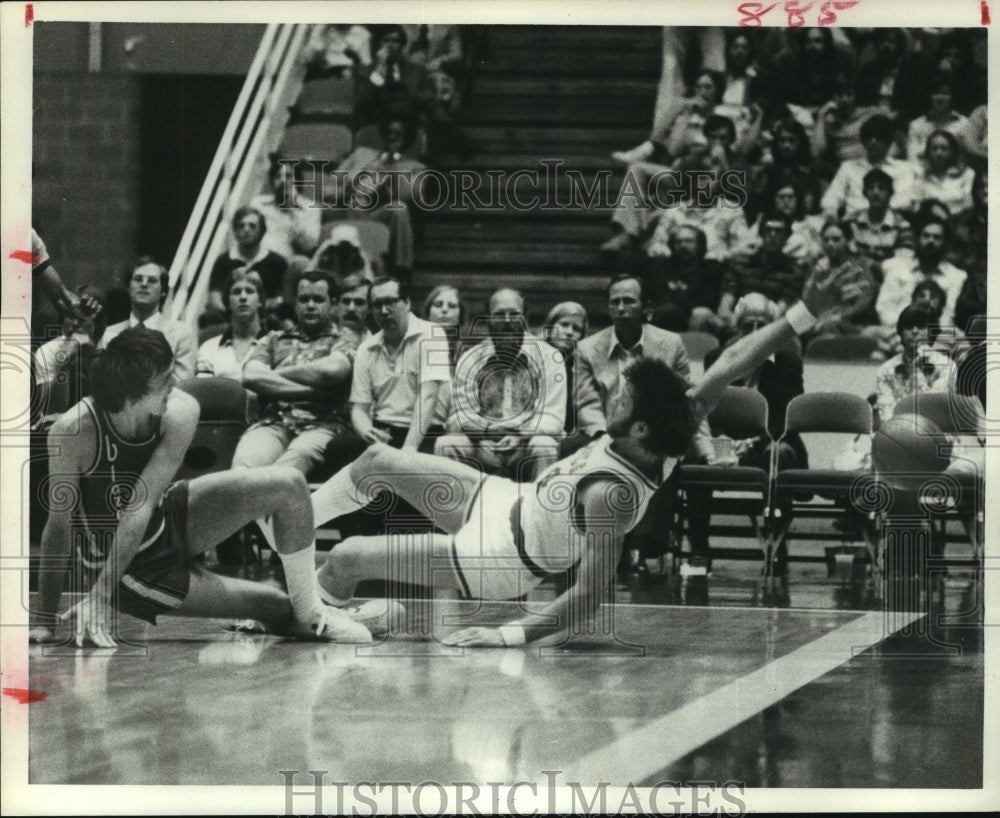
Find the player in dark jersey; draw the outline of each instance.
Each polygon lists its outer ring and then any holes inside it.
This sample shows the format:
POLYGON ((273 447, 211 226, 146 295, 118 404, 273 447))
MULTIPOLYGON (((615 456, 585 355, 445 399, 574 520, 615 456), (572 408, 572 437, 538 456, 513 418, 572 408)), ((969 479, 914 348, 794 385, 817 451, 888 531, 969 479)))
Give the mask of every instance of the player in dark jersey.
POLYGON ((553 465, 532 484, 516 484, 444 458, 402 452, 376 444, 313 494, 313 511, 318 524, 364 506, 373 494, 388 487, 434 521, 445 532, 407 538, 388 535, 349 538, 335 547, 319 576, 325 599, 332 604, 347 604, 360 580, 382 578, 402 582, 421 581, 479 598, 507 599, 520 597, 546 574, 573 569, 576 581, 547 607, 499 627, 469 627, 449 635, 445 641, 457 645, 506 646, 554 635, 592 631, 600 604, 609 600, 624 535, 639 518, 646 502, 665 473, 688 450, 693 434, 731 382, 756 369, 772 353, 815 325, 817 319, 847 314, 864 296, 863 283, 832 271, 810 279, 804 287, 803 298, 782 317, 727 348, 701 379, 689 387, 667 367, 647 359, 626 372, 627 387, 608 425, 609 440, 600 439, 572 457, 553 465))
POLYGON ((336 641, 368 642, 372 633, 349 615, 321 604, 317 591, 311 505, 306 482, 299 471, 284 466, 222 472, 173 482, 197 427, 200 406, 190 395, 173 391, 173 355, 164 335, 158 331, 139 327, 122 331, 93 362, 93 393, 62 416, 51 428, 48 440, 50 463, 49 514, 42 537, 38 607, 32 614, 32 641, 53 641, 66 567, 73 567, 73 579, 90 585, 86 596, 58 619, 71 621, 76 645, 89 641, 100 647, 114 647, 116 609, 154 623, 158 614, 259 619, 281 633, 336 641), (263 514, 272 515, 277 550, 282 559, 289 594, 263 584, 216 575, 188 562, 263 514))

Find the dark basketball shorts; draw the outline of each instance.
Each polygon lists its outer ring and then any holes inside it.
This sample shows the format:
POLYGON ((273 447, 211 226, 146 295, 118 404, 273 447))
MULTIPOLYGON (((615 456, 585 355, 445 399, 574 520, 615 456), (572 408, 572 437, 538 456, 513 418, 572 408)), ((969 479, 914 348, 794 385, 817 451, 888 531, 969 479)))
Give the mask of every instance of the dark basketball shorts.
POLYGON ((170 486, 162 498, 164 528, 155 541, 137 554, 119 583, 117 606, 119 611, 155 624, 157 615, 169 614, 176 610, 186 598, 191 583, 184 537, 188 507, 188 480, 180 480, 170 486))

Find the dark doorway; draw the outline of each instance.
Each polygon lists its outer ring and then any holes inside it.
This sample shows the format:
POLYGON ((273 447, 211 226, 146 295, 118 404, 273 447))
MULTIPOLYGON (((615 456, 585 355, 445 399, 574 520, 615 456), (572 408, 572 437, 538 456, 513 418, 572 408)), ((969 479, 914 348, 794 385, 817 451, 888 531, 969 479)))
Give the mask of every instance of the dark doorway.
POLYGON ((192 211, 243 83, 242 76, 201 76, 151 75, 142 78, 140 183, 139 200, 139 248, 142 253, 149 253, 169 266, 192 211))

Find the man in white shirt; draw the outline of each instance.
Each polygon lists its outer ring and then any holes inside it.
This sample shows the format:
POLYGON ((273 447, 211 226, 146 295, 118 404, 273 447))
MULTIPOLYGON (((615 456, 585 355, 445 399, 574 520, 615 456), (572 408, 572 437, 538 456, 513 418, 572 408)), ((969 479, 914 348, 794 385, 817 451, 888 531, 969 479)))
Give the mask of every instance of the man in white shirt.
POLYGON ((966 272, 944 260, 950 239, 950 227, 948 222, 936 217, 928 217, 918 233, 914 257, 897 256, 883 262, 884 279, 876 302, 876 310, 883 325, 893 327, 903 309, 910 304, 914 288, 923 280, 935 280, 947 294, 940 321, 943 326, 953 326, 955 304, 967 276, 966 272))
POLYGON ((319 244, 321 235, 321 216, 323 208, 301 194, 296 188, 291 165, 279 162, 273 156, 268 175, 270 192, 257 195, 250 202, 250 206, 261 213, 267 221, 268 229, 263 241, 265 248, 281 256, 288 262, 290 277, 308 268, 309 260, 319 244))
POLYGON ((194 376, 198 345, 195 331, 192 326, 166 317, 159 311, 167 295, 168 283, 168 270, 149 256, 143 256, 133 265, 126 282, 131 304, 131 313, 128 319, 108 327, 98 345, 98 349, 104 349, 110 341, 124 330, 141 324, 149 329, 160 331, 165 337, 174 355, 173 373, 176 381, 184 381, 194 376))
POLYGON ((863 209, 868 203, 864 195, 864 179, 866 174, 874 168, 880 168, 892 178, 894 185, 894 193, 889 206, 895 210, 911 210, 913 203, 913 189, 915 181, 916 169, 912 163, 904 160, 890 158, 888 154, 894 135, 892 123, 885 115, 875 115, 866 120, 861 128, 860 135, 865 157, 843 161, 821 200, 821 210, 830 215, 836 217, 863 209))
POLYGON ((441 428, 444 420, 439 414, 438 397, 441 387, 451 380, 447 338, 439 327, 412 314, 408 290, 399 279, 382 276, 373 282, 370 292, 370 305, 381 330, 361 344, 356 354, 350 397, 352 423, 356 432, 368 443, 387 443, 397 448, 433 452, 433 440, 427 434, 441 428))

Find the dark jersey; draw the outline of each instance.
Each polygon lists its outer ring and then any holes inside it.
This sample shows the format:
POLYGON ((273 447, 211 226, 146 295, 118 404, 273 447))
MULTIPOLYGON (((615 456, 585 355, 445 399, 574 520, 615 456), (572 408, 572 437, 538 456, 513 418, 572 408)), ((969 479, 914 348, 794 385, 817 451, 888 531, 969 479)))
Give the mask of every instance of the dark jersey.
MULTIPOLYGON (((121 514, 126 507, 146 499, 140 477, 160 441, 160 429, 156 428, 149 439, 138 443, 125 440, 117 433, 106 414, 94 405, 92 398, 86 398, 81 402, 93 416, 97 433, 97 452, 91 468, 80 477, 80 493, 78 516, 86 524, 87 537, 77 537, 75 544, 78 557, 88 569, 101 569, 121 514)), ((160 498, 151 498, 156 504, 144 535, 140 550, 154 541, 164 530, 164 517, 160 498)))

